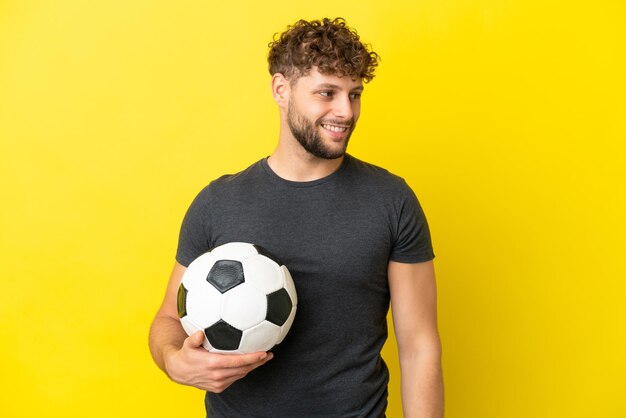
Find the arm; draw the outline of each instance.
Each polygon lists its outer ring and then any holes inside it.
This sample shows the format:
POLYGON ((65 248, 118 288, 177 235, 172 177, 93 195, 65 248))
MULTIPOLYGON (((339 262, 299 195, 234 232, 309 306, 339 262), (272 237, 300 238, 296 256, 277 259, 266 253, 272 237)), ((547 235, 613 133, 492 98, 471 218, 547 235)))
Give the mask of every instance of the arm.
POLYGON ((408 418, 443 418, 443 388, 441 364, 441 346, 437 328, 436 299, 436 288, 433 262, 407 264, 390 261, 388 268, 388 276, 391 298, 393 321, 398 348, 401 372, 401 391, 404 416, 408 418))
POLYGON ((231 355, 211 353, 205 350, 201 345, 204 339, 204 335, 200 330, 188 338, 182 327, 178 318, 176 297, 178 288, 186 268, 176 262, 170 278, 163 302, 152 323, 149 338, 149 345, 152 356, 157 365, 175 382, 216 393, 221 392, 237 380, 243 377, 252 370, 264 364, 272 358, 272 354, 262 352, 239 355, 231 355))

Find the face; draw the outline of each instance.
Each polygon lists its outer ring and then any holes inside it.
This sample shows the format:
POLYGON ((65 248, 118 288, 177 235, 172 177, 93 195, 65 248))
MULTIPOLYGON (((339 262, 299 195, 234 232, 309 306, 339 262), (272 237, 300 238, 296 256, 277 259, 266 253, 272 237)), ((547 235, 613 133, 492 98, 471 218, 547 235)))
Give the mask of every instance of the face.
POLYGON ((342 77, 321 74, 316 69, 312 69, 308 75, 299 78, 292 87, 287 106, 287 123, 293 136, 307 152, 318 158, 327 159, 333 159, 340 158, 345 154, 350 137, 355 128, 360 112, 360 99, 363 88, 361 80, 353 80, 348 76, 342 77))

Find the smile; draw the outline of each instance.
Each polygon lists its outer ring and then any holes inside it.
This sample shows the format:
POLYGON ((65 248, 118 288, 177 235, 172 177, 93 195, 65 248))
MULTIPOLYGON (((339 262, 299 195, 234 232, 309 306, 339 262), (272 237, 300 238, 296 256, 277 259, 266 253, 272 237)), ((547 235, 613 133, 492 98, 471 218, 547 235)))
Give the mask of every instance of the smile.
POLYGON ((322 124, 321 126, 326 129, 330 131, 339 133, 347 131, 349 127, 343 127, 334 125, 322 124))

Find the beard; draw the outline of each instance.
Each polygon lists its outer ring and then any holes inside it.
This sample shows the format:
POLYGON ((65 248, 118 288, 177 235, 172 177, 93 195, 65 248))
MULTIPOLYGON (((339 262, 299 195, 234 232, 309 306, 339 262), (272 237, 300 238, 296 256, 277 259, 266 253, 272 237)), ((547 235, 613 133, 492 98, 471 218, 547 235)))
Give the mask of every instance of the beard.
POLYGON ((288 104, 287 120, 291 133, 306 151, 316 157, 324 159, 337 159, 345 155, 350 137, 355 127, 354 119, 347 121, 323 120, 319 120, 315 122, 311 122, 303 115, 297 112, 293 103, 288 104), (319 131, 322 123, 332 123, 344 126, 349 125, 347 134, 343 144, 339 148, 331 147, 324 143, 319 131))

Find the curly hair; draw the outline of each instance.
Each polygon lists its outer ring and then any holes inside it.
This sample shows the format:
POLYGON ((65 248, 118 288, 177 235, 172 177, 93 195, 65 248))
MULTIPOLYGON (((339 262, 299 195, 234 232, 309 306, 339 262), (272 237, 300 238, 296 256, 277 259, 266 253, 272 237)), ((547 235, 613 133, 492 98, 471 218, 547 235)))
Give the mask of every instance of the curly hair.
POLYGON ((280 34, 275 34, 272 41, 268 45, 270 49, 268 59, 270 75, 280 73, 293 82, 299 77, 307 75, 312 68, 316 67, 320 73, 341 76, 349 76, 354 79, 360 78, 367 83, 374 78, 374 72, 380 58, 377 53, 371 51, 371 46, 362 43, 356 31, 346 25, 346 21, 342 18, 336 18, 332 20, 325 18, 321 20, 300 20, 280 34))

